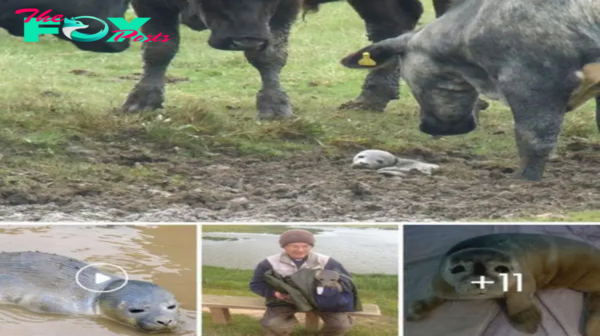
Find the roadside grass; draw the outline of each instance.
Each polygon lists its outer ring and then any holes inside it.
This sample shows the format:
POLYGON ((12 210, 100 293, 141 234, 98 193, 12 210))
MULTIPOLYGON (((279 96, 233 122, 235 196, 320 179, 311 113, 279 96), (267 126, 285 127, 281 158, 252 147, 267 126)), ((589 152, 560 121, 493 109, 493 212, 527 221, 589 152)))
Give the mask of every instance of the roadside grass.
MULTIPOLYGON (((393 275, 371 274, 352 274, 363 303, 375 303, 381 308, 382 316, 375 319, 367 318, 356 318, 356 325, 347 336, 389 336, 398 335, 398 277, 393 275)), ((228 269, 220 267, 202 266, 202 294, 241 296, 253 296, 248 287, 248 283, 252 275, 253 270, 246 270, 228 269)), ((232 323, 228 325, 218 325, 213 323, 209 313, 203 313, 203 335, 212 336, 234 336, 261 335, 261 329, 256 318, 239 314, 232 314, 232 323)), ((298 326, 291 336, 311 335, 298 326)))
MULTIPOLYGON (((256 121, 255 95, 260 86, 260 79, 256 70, 247 63, 242 53, 217 51, 206 45, 208 32, 194 32, 182 26, 182 47, 167 72, 172 83, 167 84, 165 110, 126 115, 115 112, 135 83, 141 71, 140 43, 134 43, 130 50, 117 54, 97 54, 80 51, 70 44, 45 35, 38 43, 26 43, 1 31, 0 70, 4 78, 0 84, 0 150, 2 183, 23 189, 50 188, 71 183, 88 183, 100 188, 125 189, 132 184, 146 184, 167 179, 170 184, 185 184, 187 176, 170 176, 165 167, 119 164, 115 159, 121 152, 134 151, 141 154, 167 156, 176 162, 212 155, 251 155, 268 158, 296 155, 318 149, 325 155, 347 155, 366 148, 376 148, 391 151, 401 156, 404 152, 454 152, 485 157, 490 163, 510 161, 517 165, 517 154, 513 137, 511 112, 495 102, 481 115, 481 129, 466 135, 433 139, 418 130, 418 108, 406 85, 402 85, 401 99, 390 103, 385 113, 373 113, 362 111, 339 111, 336 107, 358 95, 366 72, 346 69, 338 63, 341 58, 367 44, 363 22, 347 3, 342 2, 323 5, 319 13, 308 15, 305 22, 300 20, 293 26, 288 62, 282 73, 282 83, 293 101, 296 117, 289 121, 262 122, 256 121)), ((577 139, 600 140, 593 121, 592 102, 567 115, 559 146, 577 139)), ((423 1, 426 8, 421 24, 434 18, 430 1, 423 1)))

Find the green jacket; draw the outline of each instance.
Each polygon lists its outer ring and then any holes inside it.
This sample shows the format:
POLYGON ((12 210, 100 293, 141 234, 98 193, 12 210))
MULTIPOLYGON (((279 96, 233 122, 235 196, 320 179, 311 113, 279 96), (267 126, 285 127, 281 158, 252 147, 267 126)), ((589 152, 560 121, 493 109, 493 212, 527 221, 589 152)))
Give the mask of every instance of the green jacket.
MULTIPOLYGON (((318 269, 301 269, 291 275, 285 277, 272 270, 267 271, 264 275, 265 282, 274 288, 274 290, 291 296, 298 311, 305 312, 315 310, 317 306, 313 298, 313 294, 315 287, 315 275, 318 269)), ((354 311, 362 311, 362 305, 359 297, 357 288, 351 278, 343 274, 340 274, 340 282, 344 291, 351 291, 354 295, 354 311)), ((275 298, 267 298, 266 302, 267 304, 275 300, 279 301, 275 298)))

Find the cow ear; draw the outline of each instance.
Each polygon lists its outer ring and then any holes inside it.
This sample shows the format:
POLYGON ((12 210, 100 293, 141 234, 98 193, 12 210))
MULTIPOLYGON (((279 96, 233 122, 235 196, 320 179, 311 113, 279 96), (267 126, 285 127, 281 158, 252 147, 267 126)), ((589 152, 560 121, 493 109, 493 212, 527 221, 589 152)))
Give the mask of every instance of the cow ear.
POLYGON ((397 56, 402 56, 407 51, 407 44, 412 34, 408 33, 395 38, 386 39, 363 48, 355 52, 350 54, 341 60, 341 64, 347 68, 356 69, 372 69, 380 67, 396 59, 397 56))

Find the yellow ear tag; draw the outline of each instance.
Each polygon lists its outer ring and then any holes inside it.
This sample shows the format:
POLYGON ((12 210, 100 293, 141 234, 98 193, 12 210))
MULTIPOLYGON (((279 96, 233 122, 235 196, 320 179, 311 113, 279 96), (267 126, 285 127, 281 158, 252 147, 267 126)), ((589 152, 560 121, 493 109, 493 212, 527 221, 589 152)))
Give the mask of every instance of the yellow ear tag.
POLYGON ((371 60, 370 53, 368 52, 364 52, 362 56, 364 56, 358 62, 359 65, 364 66, 376 66, 377 64, 372 58, 371 60))

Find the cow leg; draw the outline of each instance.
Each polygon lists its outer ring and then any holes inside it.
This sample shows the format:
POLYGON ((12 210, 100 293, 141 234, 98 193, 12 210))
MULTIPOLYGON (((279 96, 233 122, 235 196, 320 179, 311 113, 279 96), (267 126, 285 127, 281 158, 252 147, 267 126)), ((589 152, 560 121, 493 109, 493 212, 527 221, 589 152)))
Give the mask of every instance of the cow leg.
POLYGON ((245 51, 244 54, 249 63, 257 69, 261 78, 262 86, 256 96, 256 105, 259 115, 259 119, 265 120, 292 116, 292 109, 289 97, 280 85, 280 74, 287 61, 288 53, 287 49, 291 24, 293 20, 292 18, 289 25, 285 25, 280 28, 272 28, 272 41, 266 49, 262 51, 245 51))
MULTIPOLYGON (((520 160, 520 166, 516 176, 522 180, 537 181, 541 180, 551 152, 555 148, 565 115, 565 107, 567 103, 561 87, 553 83, 537 81, 531 82, 530 86, 545 94, 527 94, 522 85, 522 78, 531 78, 540 77, 540 72, 528 72, 522 69, 510 69, 511 73, 505 77, 515 74, 521 74, 516 78, 501 84, 501 90, 506 99, 513 113, 515 138, 520 160)), ((566 78, 561 74, 547 74, 548 78, 566 78)))
POLYGON ((160 6, 155 4, 162 2, 153 1, 135 0, 132 3, 138 17, 150 17, 151 19, 141 27, 142 33, 147 36, 150 35, 153 37, 160 33, 169 36, 169 40, 165 42, 149 42, 143 43, 142 49, 143 67, 143 74, 141 79, 129 94, 126 100, 122 106, 122 111, 130 113, 145 110, 153 110, 161 108, 164 101, 164 88, 166 71, 171 61, 177 53, 179 45, 179 9, 173 6, 160 6))
MULTIPOLYGON (((370 41, 375 42, 398 36, 413 29, 424 11, 421 4, 418 0, 391 0, 379 1, 380 5, 373 5, 371 0, 347 0, 365 22, 367 34, 370 41)), ((397 62, 392 62, 387 66, 369 72, 363 84, 361 94, 355 99, 341 105, 339 109, 349 109, 383 111, 387 105, 389 101, 399 99, 399 90, 400 70, 397 62)))
POLYGON ((436 14, 436 18, 440 17, 443 14, 448 10, 452 3, 452 0, 432 0, 433 4, 434 10, 436 14))

